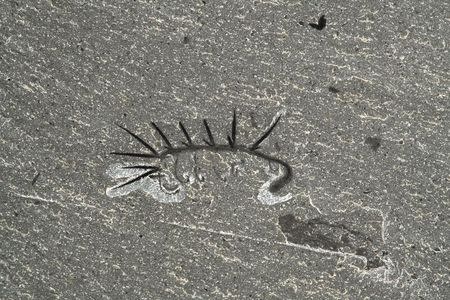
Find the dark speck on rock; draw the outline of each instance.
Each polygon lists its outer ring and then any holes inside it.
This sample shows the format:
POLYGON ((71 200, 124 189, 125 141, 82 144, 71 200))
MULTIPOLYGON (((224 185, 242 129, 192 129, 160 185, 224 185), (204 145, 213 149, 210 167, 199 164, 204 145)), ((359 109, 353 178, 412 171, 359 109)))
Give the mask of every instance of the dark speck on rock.
POLYGON ((368 144, 371 148, 373 151, 377 151, 378 149, 381 145, 381 139, 377 137, 367 137, 365 140, 365 144, 368 144))
POLYGON ((330 92, 334 93, 338 93, 341 91, 336 88, 331 86, 330 87, 329 85, 328 89, 330 92))

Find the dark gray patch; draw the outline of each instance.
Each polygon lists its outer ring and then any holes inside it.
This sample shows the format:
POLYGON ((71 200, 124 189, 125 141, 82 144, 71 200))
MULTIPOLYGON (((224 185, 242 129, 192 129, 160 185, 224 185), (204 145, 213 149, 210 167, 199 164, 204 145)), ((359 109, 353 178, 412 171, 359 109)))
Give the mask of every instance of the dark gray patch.
POLYGON ((335 94, 340 92, 340 90, 332 86, 329 86, 328 89, 328 91, 332 92, 330 93, 335 93, 335 94))
POLYGON ((381 139, 377 137, 367 137, 365 140, 365 144, 368 144, 371 148, 373 151, 377 151, 378 149, 381 145, 381 139))
POLYGON ((37 173, 32 180, 31 185, 35 185, 35 184, 37 181, 40 175, 40 172, 37 172, 37 173))
POLYGON ((363 256, 367 259, 366 269, 377 268, 385 265, 380 258, 376 256, 377 251, 373 245, 373 239, 360 231, 354 230, 343 224, 330 222, 330 221, 318 218, 302 221, 297 220, 294 215, 288 214, 279 217, 278 224, 289 242, 301 245, 307 245, 311 247, 340 252, 346 252, 358 255, 363 256))

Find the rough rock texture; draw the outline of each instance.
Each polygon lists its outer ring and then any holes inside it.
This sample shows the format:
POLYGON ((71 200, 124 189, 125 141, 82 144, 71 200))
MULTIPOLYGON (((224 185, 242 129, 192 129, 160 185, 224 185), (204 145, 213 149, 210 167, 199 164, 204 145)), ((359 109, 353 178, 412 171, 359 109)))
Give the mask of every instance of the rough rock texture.
POLYGON ((40 1, 3 0, 0 5, 0 296, 4 299, 356 299, 450 299, 449 268, 449 52, 449 3, 443 0, 409 1, 80 1, 56 0, 40 1), (113 195, 111 187, 123 181, 113 178, 114 164, 153 163, 152 159, 143 159, 108 155, 112 151, 145 151, 141 144, 113 123, 124 125, 160 150, 164 143, 150 123, 155 121, 175 146, 185 140, 177 122, 182 120, 196 144, 208 137, 201 120, 207 118, 216 142, 225 144, 234 108, 238 119, 237 143, 244 145, 252 143, 278 115, 282 120, 258 150, 290 163, 294 178, 278 193, 290 200, 268 206, 261 202, 262 186, 280 167, 246 153, 201 152, 173 157, 163 162, 168 174, 185 178, 182 202, 164 203, 163 198, 141 191, 151 184, 149 177, 139 181, 125 193, 113 195))

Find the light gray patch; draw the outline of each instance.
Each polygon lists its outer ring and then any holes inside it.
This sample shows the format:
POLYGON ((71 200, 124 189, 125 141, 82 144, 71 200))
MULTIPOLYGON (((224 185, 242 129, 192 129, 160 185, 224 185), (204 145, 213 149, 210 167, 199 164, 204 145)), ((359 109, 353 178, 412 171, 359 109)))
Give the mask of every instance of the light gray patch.
MULTIPOLYGON (((165 176, 158 178, 151 178, 147 177, 125 186, 117 188, 121 183, 112 187, 107 188, 106 195, 110 198, 128 195, 131 192, 140 190, 149 195, 157 201, 163 203, 181 202, 185 199, 186 195, 184 186, 169 172, 162 170, 160 174, 165 176)), ((113 164, 107 169, 106 174, 115 179, 126 178, 126 182, 131 179, 143 173, 139 170, 125 169, 122 167, 132 165, 130 164, 113 164)))

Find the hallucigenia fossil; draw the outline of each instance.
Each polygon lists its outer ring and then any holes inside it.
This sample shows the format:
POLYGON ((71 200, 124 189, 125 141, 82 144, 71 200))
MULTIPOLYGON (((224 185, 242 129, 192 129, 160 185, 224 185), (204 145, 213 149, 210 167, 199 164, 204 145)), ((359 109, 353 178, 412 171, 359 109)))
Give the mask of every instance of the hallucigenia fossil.
MULTIPOLYGON (((234 110, 231 125, 231 132, 227 137, 227 144, 217 144, 207 120, 203 119, 203 124, 208 138, 203 139, 204 144, 199 144, 194 142, 186 128, 180 120, 178 125, 186 140, 182 142, 179 146, 173 145, 161 129, 153 121, 151 124, 155 131, 159 134, 165 145, 163 150, 158 151, 154 147, 137 135, 121 125, 117 125, 129 134, 147 149, 149 153, 123 152, 111 152, 111 154, 138 158, 150 159, 156 162, 160 162, 169 156, 175 156, 185 153, 194 153, 200 151, 206 150, 218 153, 223 152, 240 153, 244 153, 258 157, 270 163, 278 164, 282 169, 281 174, 273 179, 268 186, 268 192, 275 193, 279 191, 291 180, 293 175, 292 169, 288 163, 276 157, 264 153, 259 150, 261 144, 273 131, 280 120, 281 116, 280 114, 272 123, 253 143, 246 145, 238 143, 238 130, 236 112, 234 110)), ((141 174, 132 178, 125 182, 112 188, 118 189, 129 185, 145 178, 156 178, 164 176, 161 172, 161 167, 157 164, 140 164, 138 165, 132 165, 121 167, 124 169, 129 169, 138 171, 142 170, 141 174)))

